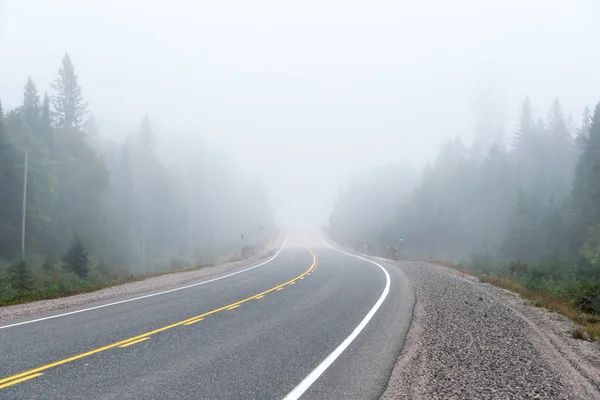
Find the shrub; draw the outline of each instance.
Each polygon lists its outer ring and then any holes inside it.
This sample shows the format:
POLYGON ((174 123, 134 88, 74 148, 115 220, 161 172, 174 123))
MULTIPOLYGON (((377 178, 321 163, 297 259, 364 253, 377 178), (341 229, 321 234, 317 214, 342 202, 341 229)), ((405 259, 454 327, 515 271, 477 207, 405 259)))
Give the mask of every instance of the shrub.
POLYGON ((581 310, 589 313, 600 314, 600 282, 596 281, 598 282, 582 284, 579 290, 579 294, 576 300, 577 307, 581 310))
POLYGON ((13 287, 19 291, 24 292, 32 292, 35 288, 35 279, 34 274, 31 268, 28 263, 24 260, 18 261, 12 264, 9 271, 11 279, 10 280, 13 287))
POLYGON ((81 238, 77 235, 75 235, 67 252, 63 258, 64 263, 67 270, 74 273, 78 276, 84 279, 87 278, 89 271, 89 254, 81 238))

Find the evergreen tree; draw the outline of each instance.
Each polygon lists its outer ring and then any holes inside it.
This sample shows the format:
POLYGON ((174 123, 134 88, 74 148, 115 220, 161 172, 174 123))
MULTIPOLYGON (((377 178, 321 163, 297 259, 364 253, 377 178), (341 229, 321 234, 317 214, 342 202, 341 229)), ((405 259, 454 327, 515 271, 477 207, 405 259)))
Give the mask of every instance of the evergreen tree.
POLYGON ((4 116, 3 108, 0 100, 0 118, 3 118, 4 116))
POLYGON ((91 114, 86 124, 85 125, 85 131, 88 136, 92 138, 96 138, 99 134, 99 130, 97 125, 96 120, 93 114, 91 114))
POLYGON ((37 88, 30 75, 24 89, 24 98, 22 110, 23 116, 25 121, 31 128, 36 134, 41 124, 41 114, 40 99, 38 93, 37 88))
POLYGON ((515 150, 519 151, 527 149, 531 143, 535 128, 533 118, 533 112, 529 96, 526 97, 522 104, 520 113, 518 129, 513 138, 512 145, 515 150))
POLYGON ((41 119, 42 127, 44 131, 44 133, 47 133, 51 131, 52 127, 52 117, 50 109, 50 100, 49 96, 45 92, 42 107, 41 119))
POLYGON ((154 133, 153 133, 149 118, 147 114, 145 114, 142 121, 140 135, 140 143, 142 148, 150 151, 154 149, 155 142, 154 141, 154 133))
POLYGON ((578 130, 576 136, 575 141, 577 148, 580 153, 584 151, 589 135, 590 126, 591 118, 590 111, 589 107, 586 107, 583 112, 582 117, 582 121, 581 126, 578 130))
POLYGON ((594 112, 589 129, 589 135, 584 149, 576 165, 571 200, 572 245, 574 250, 579 250, 584 243, 591 228, 600 224, 600 103, 598 103, 594 112))
POLYGON ((19 240, 19 220, 21 205, 21 186, 22 178, 17 149, 13 139, 9 133, 3 117, 0 120, 0 258, 9 259, 9 260, 18 254, 19 240))
POLYGON ((67 252, 63 257, 63 261, 68 271, 73 272, 82 278, 86 278, 90 269, 90 265, 89 254, 82 239, 77 235, 75 235, 67 252))
POLYGON ((78 83, 78 78, 68 53, 65 53, 62 62, 62 68, 59 69, 58 76, 52 86, 55 93, 52 97, 52 102, 54 107, 57 120, 58 127, 77 128, 82 127, 84 117, 87 112, 87 103, 83 101, 83 97, 81 92, 81 88, 78 83))
POLYGON ((13 287, 21 292, 28 292, 32 291, 35 287, 35 282, 33 272, 30 266, 25 260, 21 260, 13 263, 10 268, 9 272, 11 273, 11 284, 13 287))

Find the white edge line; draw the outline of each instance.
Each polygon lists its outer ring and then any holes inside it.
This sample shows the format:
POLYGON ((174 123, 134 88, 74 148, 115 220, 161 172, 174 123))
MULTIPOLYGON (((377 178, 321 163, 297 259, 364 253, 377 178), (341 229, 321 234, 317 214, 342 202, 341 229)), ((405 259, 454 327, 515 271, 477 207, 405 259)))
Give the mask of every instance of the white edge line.
POLYGON ((248 268, 219 277, 205 281, 176 288, 164 291, 141 296, 92 307, 59 314, 15 323, 8 325, 0 326, 0 330, 13 327, 32 323, 61 317, 108 307, 116 305, 148 298, 186 289, 198 286, 230 277, 256 268, 264 265, 276 258, 286 245, 288 237, 288 234, 286 234, 284 242, 279 250, 269 259, 261 263, 248 268))
POLYGON ((290 392, 285 396, 283 400, 295 400, 300 398, 310 387, 345 350, 363 330, 381 306, 389 293, 391 280, 388 272, 380 265, 373 261, 338 249, 332 246, 321 236, 321 239, 331 248, 349 256, 355 257, 373 264, 377 266, 385 273, 386 279, 386 285, 381 295, 375 304, 359 324, 347 338, 331 353, 307 376, 290 392))

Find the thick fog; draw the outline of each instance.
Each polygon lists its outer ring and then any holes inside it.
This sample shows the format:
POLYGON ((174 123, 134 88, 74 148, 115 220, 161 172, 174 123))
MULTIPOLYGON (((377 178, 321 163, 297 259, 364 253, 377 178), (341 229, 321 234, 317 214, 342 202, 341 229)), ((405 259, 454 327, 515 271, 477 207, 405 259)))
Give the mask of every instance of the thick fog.
POLYGON ((6 110, 21 105, 26 77, 31 74, 41 95, 49 89, 66 50, 72 58, 86 100, 103 137, 120 141, 138 130, 142 115, 151 115, 158 153, 169 166, 182 166, 191 158, 200 158, 203 143, 209 143, 249 175, 259 174, 264 179, 278 225, 326 225, 340 190, 353 176, 371 167, 399 164, 418 170, 436 157, 442 142, 459 134, 466 143, 475 139, 477 118, 493 107, 493 116, 509 136, 515 129, 520 102, 529 94, 539 116, 544 116, 558 95, 565 115, 572 114, 579 125, 582 108, 596 104, 600 86, 600 54, 594 50, 594 38, 600 37, 600 5, 594 0, 520 0, 333 1, 169 1, 0 0, 0 97, 6 110))

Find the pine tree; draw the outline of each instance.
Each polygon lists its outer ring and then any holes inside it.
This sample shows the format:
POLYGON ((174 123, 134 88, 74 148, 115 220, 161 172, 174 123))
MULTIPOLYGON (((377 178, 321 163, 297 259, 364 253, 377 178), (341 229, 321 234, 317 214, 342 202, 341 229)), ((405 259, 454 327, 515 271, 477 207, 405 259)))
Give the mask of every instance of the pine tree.
POLYGON ((84 102, 76 73, 68 53, 65 54, 62 61, 62 68, 59 69, 58 76, 52 86, 55 93, 52 97, 52 102, 55 109, 58 127, 72 127, 79 128, 83 126, 83 119, 87 111, 87 102, 84 102))
POLYGON ((573 250, 580 250, 591 228, 600 224, 600 103, 598 103, 594 112, 589 129, 589 136, 584 149, 576 165, 571 199, 572 229, 572 239, 571 241, 573 250))
POLYGON ((548 129, 550 133, 560 140, 569 140, 566 138, 570 138, 569 132, 565 121, 560 103, 556 98, 548 114, 547 121, 548 129))
POLYGON ((581 126, 578 130, 576 135, 575 142, 578 150, 581 152, 585 149, 586 144, 589 137, 590 124, 591 120, 590 111, 589 107, 586 107, 583 112, 582 117, 582 121, 581 126))
POLYGON ((77 235, 75 235, 67 252, 63 258, 63 260, 68 271, 73 272, 80 277, 85 279, 89 272, 89 254, 81 238, 77 235))
POLYGON ((533 112, 530 101, 529 96, 526 96, 522 104, 521 109, 519 121, 519 126, 512 143, 514 148, 518 150, 526 148, 530 144, 531 140, 531 136, 533 135, 534 131, 533 112))
POLYGON ((4 116, 4 114, 1 102, 0 100, 0 118, 3 118, 4 116))
POLYGON ((45 93, 44 96, 44 101, 43 99, 41 118, 42 126, 45 132, 49 132, 51 130, 52 126, 52 117, 50 109, 50 99, 47 93, 45 93))
POLYGON ((24 260, 15 262, 11 265, 9 272, 11 273, 11 285, 16 289, 21 292, 27 292, 32 291, 35 287, 35 282, 33 272, 30 267, 28 263, 24 260))
POLYGON ((2 113, 0 111, 0 258, 6 259, 10 259, 14 257, 18 254, 19 244, 19 220, 21 205, 21 197, 22 173, 19 167, 20 155, 12 137, 9 133, 2 113))
POLYGON ((25 86, 23 106, 22 110, 25 121, 35 132, 40 128, 40 113, 41 109, 40 104, 40 99, 38 93, 37 88, 30 75, 25 86))
POLYGON ((153 149, 155 144, 154 141, 154 135, 151 126, 149 118, 147 114, 145 114, 142 121, 140 135, 140 143, 143 149, 149 150, 153 149))
POLYGON ((91 114, 87 121, 85 125, 85 131, 88 136, 93 138, 98 136, 99 132, 98 126, 97 125, 96 120, 93 114, 91 114))

